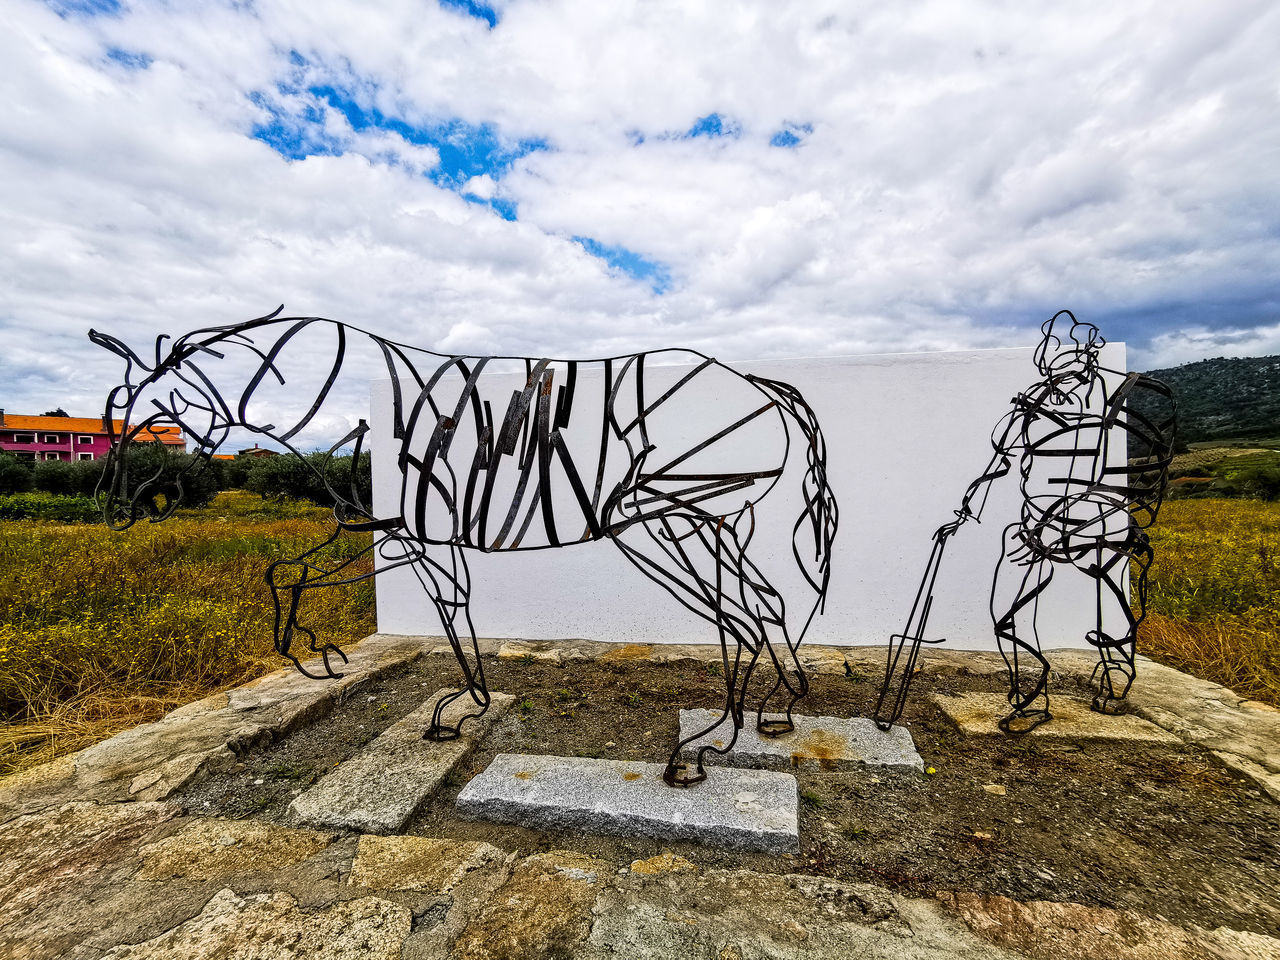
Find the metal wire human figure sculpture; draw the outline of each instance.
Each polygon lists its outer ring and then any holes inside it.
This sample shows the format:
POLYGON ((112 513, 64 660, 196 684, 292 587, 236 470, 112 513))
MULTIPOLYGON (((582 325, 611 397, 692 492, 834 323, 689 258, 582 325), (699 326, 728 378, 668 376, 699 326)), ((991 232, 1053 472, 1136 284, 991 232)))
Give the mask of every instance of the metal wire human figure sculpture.
POLYGON ((1151 377, 1103 368, 1098 359, 1105 342, 1096 327, 1063 310, 1042 325, 1043 338, 1034 356, 1041 379, 1013 398, 1012 407, 992 432, 993 455, 985 471, 967 487, 954 518, 934 532, 931 553, 903 631, 890 639, 888 662, 874 720, 885 730, 902 715, 922 644, 944 642, 925 637, 936 579, 947 543, 968 520, 980 521, 993 483, 1018 468, 1022 501, 1019 519, 1004 529, 1001 558, 993 577, 990 606, 995 636, 1009 670, 1009 712, 998 724, 1007 734, 1025 733, 1050 719, 1047 686, 1050 665, 1041 650, 1036 620, 1040 601, 1058 570, 1068 565, 1095 581, 1095 626, 1084 637, 1100 656, 1093 674, 1095 711, 1118 713, 1135 677, 1135 638, 1146 611, 1147 573, 1154 554, 1145 531, 1154 521, 1166 490, 1176 426, 1176 406, 1169 386, 1151 377), (1133 605, 1126 590, 1130 563, 1135 565, 1133 605), (1123 628, 1114 634, 1104 630, 1104 619, 1123 628), (1128 444, 1114 457, 1115 443, 1128 444))
POLYGON ((347 660, 340 648, 320 640, 305 622, 303 601, 310 591, 372 577, 352 571, 356 556, 332 563, 324 550, 345 531, 370 532, 381 570, 410 567, 433 604, 464 676, 462 688, 438 701, 426 738, 443 741, 460 736, 463 723, 486 712, 490 699, 469 606, 472 591, 467 552, 546 549, 610 539, 637 568, 697 616, 715 625, 721 642, 726 694, 724 711, 715 724, 677 743, 663 776, 674 787, 705 780, 704 756, 728 753, 745 721, 748 686, 761 661, 777 674, 756 705, 756 727, 771 737, 792 730, 792 709, 809 689, 797 649, 811 621, 824 606, 839 512, 826 475, 826 445, 816 416, 797 389, 785 383, 738 372, 694 350, 666 350, 594 360, 562 360, 445 355, 395 342, 346 324, 317 317, 280 317, 281 309, 255 320, 157 339, 152 360, 113 337, 91 330, 90 339, 125 359, 126 377, 108 396, 107 419, 129 425, 114 441, 99 495, 107 524, 116 529, 169 518, 181 501, 183 477, 129 475, 130 443, 159 424, 178 424, 197 446, 188 470, 202 470, 236 427, 264 435, 301 457, 294 441, 325 404, 353 341, 372 344, 390 379, 400 489, 394 516, 377 515, 360 493, 353 469, 349 489, 336 489, 329 468, 336 453, 350 448, 358 459, 370 426, 363 420, 331 449, 317 473, 335 503, 336 530, 328 540, 267 569, 275 607, 275 648, 305 673, 297 645, 320 655, 324 676, 338 677, 334 659, 347 660), (780 553, 781 543, 756 543, 756 507, 785 477, 797 477, 801 510, 785 545, 815 597, 798 618, 750 554, 780 553), (306 341, 312 367, 320 333, 325 335, 327 376, 304 415, 279 426, 249 413, 263 405, 264 385, 285 385, 283 356, 291 345, 306 341), (729 743, 701 745, 690 769, 680 751, 729 718, 735 727, 729 743), (718 430, 697 432, 690 409, 714 397, 718 430), (451 724, 442 719, 446 706, 469 697, 465 715, 451 724), (782 713, 765 717, 766 706, 782 690, 782 713), (583 396, 588 373, 594 395, 583 396))

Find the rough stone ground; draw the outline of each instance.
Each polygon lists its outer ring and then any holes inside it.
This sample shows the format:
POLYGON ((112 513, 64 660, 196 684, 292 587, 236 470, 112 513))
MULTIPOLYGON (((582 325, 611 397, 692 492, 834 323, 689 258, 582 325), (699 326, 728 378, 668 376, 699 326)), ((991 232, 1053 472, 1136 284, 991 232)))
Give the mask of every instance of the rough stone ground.
MULTIPOLYGON (((577 742, 580 753, 661 760, 675 731, 675 706, 714 706, 714 649, 495 644, 491 686, 517 695, 517 704, 401 837, 302 829, 288 822, 288 803, 310 780, 360 749, 447 680, 448 659, 429 655, 437 641, 374 637, 360 646, 345 680, 321 685, 284 671, 0 784, 0 958, 452 957, 456 958, 633 957, 1133 958, 1280 957, 1280 910, 1274 883, 1280 816, 1265 792, 1280 789, 1280 713, 1243 702, 1225 689, 1146 662, 1132 696, 1135 712, 1180 737, 1182 745, 1100 750, 1084 745, 962 738, 939 714, 929 694, 998 690, 993 661, 978 655, 929 651, 908 718, 932 774, 802 771, 804 849, 796 857, 733 855, 703 847, 531 833, 516 828, 465 824, 448 814, 451 798, 493 753, 516 746, 529 753, 577 742), (662 702, 704 688, 706 701, 662 702)), ((879 650, 852 653, 817 648, 813 703, 844 716, 865 714, 881 666, 879 650)), ((1059 656, 1056 694, 1079 692, 1088 659, 1059 656)))

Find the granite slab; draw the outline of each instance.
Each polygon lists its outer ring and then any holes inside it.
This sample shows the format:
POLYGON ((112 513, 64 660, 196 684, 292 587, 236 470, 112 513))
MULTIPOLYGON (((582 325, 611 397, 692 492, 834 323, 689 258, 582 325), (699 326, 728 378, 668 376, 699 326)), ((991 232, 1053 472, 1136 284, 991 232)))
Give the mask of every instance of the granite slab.
POLYGON ((484 772, 473 778, 458 795, 457 810, 463 818, 515 824, 538 830, 569 830, 618 835, 638 835, 670 840, 682 840, 733 849, 783 853, 798 851, 798 790, 794 776, 770 771, 709 767, 707 780, 686 788, 669 787, 663 780, 664 763, 507 754, 499 754, 484 772))
MULTIPOLYGON (((438 690, 428 702, 391 726, 357 755, 345 762, 291 802, 290 810, 299 822, 313 827, 346 829, 379 834, 398 832, 430 797, 452 770, 472 749, 491 723, 508 709, 515 698, 506 694, 492 692, 490 708, 482 718, 470 720, 463 726, 463 735, 456 740, 439 742, 424 740, 423 735, 430 723, 435 702, 450 689, 438 690)), ((444 711, 447 723, 475 707, 468 697, 462 697, 444 711)))
MULTIPOLYGON (((900 725, 883 732, 868 718, 842 718, 793 715, 794 730, 776 737, 762 736, 756 729, 756 716, 749 713, 745 728, 740 730, 731 750, 725 754, 707 752, 703 765, 747 766, 781 770, 793 769, 846 770, 865 765, 923 772, 924 765, 908 730, 900 725)), ((732 720, 727 719, 703 736, 685 746, 681 756, 691 760, 704 744, 721 749, 733 739, 732 720)), ((723 711, 694 709, 680 711, 680 740, 685 739, 716 722, 723 711)), ((782 714, 765 714, 765 720, 784 720, 782 714)))

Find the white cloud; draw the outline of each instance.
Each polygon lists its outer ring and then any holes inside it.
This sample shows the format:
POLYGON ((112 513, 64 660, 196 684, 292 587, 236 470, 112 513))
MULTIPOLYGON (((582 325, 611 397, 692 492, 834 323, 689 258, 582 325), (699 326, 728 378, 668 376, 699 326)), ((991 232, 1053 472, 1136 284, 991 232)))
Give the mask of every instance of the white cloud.
POLYGON ((94 413, 118 371, 83 335, 92 325, 132 340, 255 316, 284 301, 289 313, 331 315, 422 346, 508 354, 597 355, 679 343, 731 358, 1029 344, 1042 318, 1062 306, 1100 323, 1110 339, 1128 339, 1136 366, 1222 353, 1276 352, 1280 267, 1280 125, 1280 11, 1267 3, 1098 5, 1086 11, 1038 2, 1003 7, 938 0, 905 7, 755 0, 713 5, 565 0, 502 3, 498 27, 416 0, 358 8, 340 4, 134 4, 117 17, 60 17, 33 0, 21 0, 0 42, 0 322, 7 347, 0 359, 0 406, 94 413), (346 84, 363 106, 418 126, 453 119, 493 128, 506 142, 542 137, 552 148, 519 158, 508 172, 472 174, 463 191, 519 205, 514 223, 428 179, 443 151, 385 130, 354 130, 343 114, 304 90, 323 82, 346 84), (274 118, 266 103, 319 117, 311 135, 343 154, 288 161, 249 133, 274 118), (586 252, 573 236, 627 249, 670 270, 671 284, 662 296, 586 252), (663 138, 714 112, 740 131, 734 138, 663 138), (148 69, 132 69, 106 56, 110 47, 152 58, 148 69), (775 132, 810 127, 794 149, 769 146, 775 132))
POLYGON ((498 192, 497 182, 487 174, 474 176, 467 180, 460 192, 473 195, 481 199, 489 199, 495 196, 498 192))
POLYGON ((1207 358, 1226 356, 1264 356, 1280 354, 1280 323, 1246 329, 1230 328, 1211 330, 1203 328, 1193 328, 1157 335, 1153 340, 1148 352, 1152 368, 1164 368, 1207 358))

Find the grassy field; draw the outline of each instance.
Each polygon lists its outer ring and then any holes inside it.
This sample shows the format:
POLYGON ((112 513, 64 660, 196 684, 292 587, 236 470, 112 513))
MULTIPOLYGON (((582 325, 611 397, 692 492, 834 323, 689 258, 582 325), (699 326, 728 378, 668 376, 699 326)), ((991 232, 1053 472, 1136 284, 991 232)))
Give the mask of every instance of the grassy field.
MULTIPOLYGON (((140 524, 122 534, 94 526, 0 521, 0 776, 79 748, 139 722, 155 719, 174 707, 281 667, 282 661, 272 648, 272 605, 262 574, 273 560, 295 554, 326 537, 333 523, 328 511, 302 504, 271 504, 244 492, 227 492, 205 510, 180 516, 162 525, 140 524)), ((1154 658, 1232 687, 1241 695, 1280 704, 1280 504, 1243 500, 1186 500, 1166 502, 1152 536, 1157 553, 1150 580, 1150 614, 1140 633, 1139 650, 1154 658)), ((313 592, 304 616, 324 638, 347 644, 375 630, 373 586, 366 583, 313 592)), ((369 542, 363 537, 345 537, 330 549, 331 556, 348 556, 369 542)))
MULTIPOLYGON (((141 523, 119 534, 99 525, 60 525, 25 521, 0 524, 0 774, 73 750, 137 723, 158 718, 171 708, 278 668, 283 663, 272 647, 273 604, 263 578, 267 565, 325 539, 332 528, 331 512, 305 504, 273 504, 243 492, 226 492, 205 510, 179 516, 161 525, 141 523)), ((369 635, 375 626, 373 586, 369 582, 310 593, 303 617, 321 637, 343 644, 369 635)), ((333 557, 348 556, 368 543, 368 535, 345 536, 326 551, 333 557)))
POLYGON ((1245 696, 1280 706, 1280 503, 1249 500, 1206 499, 1169 501, 1162 507, 1158 524, 1150 531, 1156 558, 1150 574, 1149 616, 1139 631, 1139 651, 1157 660, 1226 685, 1245 696))

